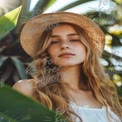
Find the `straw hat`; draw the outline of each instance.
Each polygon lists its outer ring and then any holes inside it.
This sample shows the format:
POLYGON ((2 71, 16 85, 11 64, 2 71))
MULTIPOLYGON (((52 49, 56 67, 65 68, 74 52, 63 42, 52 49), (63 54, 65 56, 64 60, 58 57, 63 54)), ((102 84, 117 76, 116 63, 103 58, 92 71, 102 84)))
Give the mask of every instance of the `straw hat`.
POLYGON ((58 24, 63 22, 64 23, 71 23, 77 25, 83 29, 86 33, 89 39, 91 46, 100 57, 102 53, 104 48, 105 42, 105 36, 103 32, 99 27, 97 24, 96 24, 91 20, 85 16, 73 13, 67 12, 57 12, 55 13, 41 14, 32 18, 26 23, 21 32, 20 41, 23 48, 26 52, 28 54, 32 57, 34 56, 39 49, 41 49, 40 44, 40 38, 41 34, 45 31, 47 31, 58 25, 58 24))

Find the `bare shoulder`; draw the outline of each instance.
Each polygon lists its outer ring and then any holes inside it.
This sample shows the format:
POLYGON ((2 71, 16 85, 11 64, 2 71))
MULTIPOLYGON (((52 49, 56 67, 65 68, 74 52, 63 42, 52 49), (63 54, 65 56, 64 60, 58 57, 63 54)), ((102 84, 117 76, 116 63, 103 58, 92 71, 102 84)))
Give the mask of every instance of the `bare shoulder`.
POLYGON ((13 85, 13 89, 17 90, 18 91, 27 96, 32 97, 33 95, 33 85, 34 87, 33 79, 29 79, 25 80, 20 80, 13 85))

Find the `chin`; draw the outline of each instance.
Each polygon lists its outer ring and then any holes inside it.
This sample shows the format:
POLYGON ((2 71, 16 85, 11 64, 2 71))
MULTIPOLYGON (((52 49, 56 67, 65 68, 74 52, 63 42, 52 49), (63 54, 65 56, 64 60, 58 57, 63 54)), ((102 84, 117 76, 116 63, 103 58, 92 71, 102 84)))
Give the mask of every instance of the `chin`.
POLYGON ((63 63, 57 64, 58 66, 65 67, 70 67, 75 66, 80 64, 82 63, 74 63, 68 62, 66 63, 67 62, 63 63))
POLYGON ((54 64, 58 66, 65 67, 74 66, 82 64, 84 61, 84 59, 79 59, 81 60, 76 59, 72 60, 71 58, 71 60, 67 59, 63 60, 64 59, 59 59, 61 60, 56 60, 56 62, 54 64))

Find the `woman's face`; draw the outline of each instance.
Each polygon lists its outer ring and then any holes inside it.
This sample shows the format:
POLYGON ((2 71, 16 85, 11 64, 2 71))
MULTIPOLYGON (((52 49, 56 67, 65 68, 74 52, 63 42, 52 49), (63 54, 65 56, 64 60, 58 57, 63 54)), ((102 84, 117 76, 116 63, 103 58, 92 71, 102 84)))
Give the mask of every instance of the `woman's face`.
POLYGON ((61 25, 60 25, 54 28, 52 31, 51 38, 50 36, 49 41, 51 41, 51 43, 48 48, 47 51, 52 60, 55 65, 62 66, 72 66, 81 64, 84 60, 86 56, 86 51, 85 47, 82 43, 81 40, 85 39, 78 35, 78 34, 72 26, 67 24, 63 24, 61 25))

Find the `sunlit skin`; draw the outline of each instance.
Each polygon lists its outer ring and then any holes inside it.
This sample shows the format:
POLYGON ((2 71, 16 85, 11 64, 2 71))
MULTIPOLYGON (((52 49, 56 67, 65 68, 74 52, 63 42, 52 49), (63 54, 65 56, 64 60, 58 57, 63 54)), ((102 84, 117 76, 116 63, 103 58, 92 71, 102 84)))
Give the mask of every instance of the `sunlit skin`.
POLYGON ((58 26, 52 30, 52 34, 50 38, 51 42, 51 43, 48 49, 48 52, 51 57, 56 65, 61 66, 72 66, 81 64, 84 60, 86 55, 85 47, 82 43, 80 39, 80 37, 77 33, 72 26, 68 25, 61 25, 59 26, 58 26), (71 53, 71 55, 69 54, 70 55, 66 55, 60 56, 60 55, 64 53, 71 53))
POLYGON ((80 76, 81 72, 81 66, 80 68, 81 63, 83 63, 85 59, 86 55, 86 51, 85 47, 82 42, 83 40, 81 42, 81 38, 75 30, 71 25, 64 24, 59 26, 58 26, 53 29, 52 32, 51 36, 49 40, 51 43, 47 50, 49 55, 54 62, 54 64, 60 66, 64 67, 61 73, 61 77, 62 81, 68 82, 74 89, 80 89, 79 87, 79 83, 81 80, 80 76))

